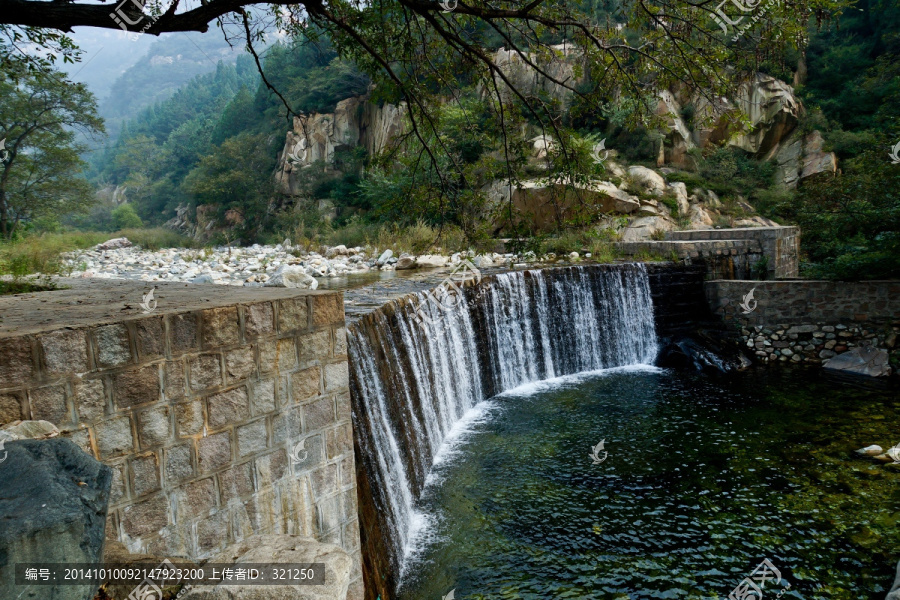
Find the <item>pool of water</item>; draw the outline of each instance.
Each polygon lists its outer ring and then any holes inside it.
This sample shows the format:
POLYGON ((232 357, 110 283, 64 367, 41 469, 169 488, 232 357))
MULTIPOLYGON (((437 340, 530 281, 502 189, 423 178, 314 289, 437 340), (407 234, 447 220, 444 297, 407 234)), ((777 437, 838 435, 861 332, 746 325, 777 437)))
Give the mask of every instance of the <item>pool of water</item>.
POLYGON ((900 442, 900 396, 895 386, 832 378, 819 369, 755 370, 713 378, 693 373, 646 369, 582 375, 514 390, 480 405, 479 412, 443 450, 419 505, 429 524, 419 536, 417 552, 406 563, 399 596, 402 600, 439 599, 454 591, 455 599, 562 599, 725 598, 767 558, 782 578, 762 582, 763 598, 882 600, 892 580, 900 549, 900 465, 886 465, 855 456, 852 450, 875 443, 887 448, 900 442), (590 452, 602 440, 606 441, 596 463, 590 452))

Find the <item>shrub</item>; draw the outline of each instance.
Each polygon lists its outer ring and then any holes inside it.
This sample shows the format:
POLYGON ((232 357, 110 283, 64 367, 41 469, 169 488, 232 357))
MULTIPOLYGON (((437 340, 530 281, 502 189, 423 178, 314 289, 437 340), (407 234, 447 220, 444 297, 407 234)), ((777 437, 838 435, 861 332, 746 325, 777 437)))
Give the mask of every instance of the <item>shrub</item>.
POLYGON ((125 203, 114 209, 111 214, 113 226, 117 229, 136 228, 141 228, 143 224, 140 218, 135 211, 131 204, 125 203))

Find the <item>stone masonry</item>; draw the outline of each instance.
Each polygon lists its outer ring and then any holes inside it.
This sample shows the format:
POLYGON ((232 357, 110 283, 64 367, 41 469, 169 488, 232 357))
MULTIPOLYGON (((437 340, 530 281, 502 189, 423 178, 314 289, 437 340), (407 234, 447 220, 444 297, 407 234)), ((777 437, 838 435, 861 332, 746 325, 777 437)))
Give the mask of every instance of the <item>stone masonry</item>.
POLYGON ((0 298, 0 425, 19 419, 48 419, 87 452, 114 469, 106 536, 124 543, 132 552, 201 560, 254 533, 299 533, 343 547, 354 560, 349 598, 361 598, 360 543, 343 302, 340 293, 162 283, 155 284, 156 309, 145 315, 139 305, 150 287, 138 282, 66 280, 73 289, 0 298))
MULTIPOLYGON (((747 249, 758 247, 767 262, 767 279, 797 278, 799 270, 799 257, 800 231, 798 227, 788 226, 778 226, 776 227, 761 227, 675 231, 666 233, 666 241, 691 241, 701 243, 728 241, 735 242, 735 247, 741 246, 741 242, 752 244, 747 249)), ((739 275, 731 278, 743 278, 739 275)))
POLYGON ((795 280, 787 281, 707 281, 704 286, 711 311, 740 328, 740 335, 749 353, 762 362, 819 363, 857 346, 868 346, 887 350, 894 365, 900 363, 900 281, 873 281, 849 282, 795 280), (741 304, 752 289, 753 297, 744 305, 752 310, 747 314, 741 304))

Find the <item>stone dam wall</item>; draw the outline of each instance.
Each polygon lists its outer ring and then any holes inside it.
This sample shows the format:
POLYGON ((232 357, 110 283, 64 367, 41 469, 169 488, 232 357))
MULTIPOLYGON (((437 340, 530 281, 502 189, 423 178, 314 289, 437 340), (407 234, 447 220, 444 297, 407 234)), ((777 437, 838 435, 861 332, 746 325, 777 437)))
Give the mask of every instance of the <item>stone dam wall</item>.
POLYGON ((705 282, 705 293, 710 307, 716 316, 738 327, 747 351, 762 362, 818 363, 857 346, 869 346, 887 350, 894 360, 900 360, 900 347, 897 342, 900 331, 900 281, 870 281, 852 282, 799 280, 789 281, 729 281, 718 280, 705 282), (741 304, 752 289, 753 297, 745 306, 754 309, 747 313, 741 304))
POLYGON ((305 535, 343 547, 353 559, 349 600, 363 597, 344 309, 340 293, 155 283, 158 309, 144 315, 138 304, 151 287, 135 282, 86 283, 83 279, 73 289, 0 298, 0 425, 19 419, 43 419, 55 424, 81 448, 114 470, 106 535, 136 553, 202 559, 254 533, 284 533, 305 535))

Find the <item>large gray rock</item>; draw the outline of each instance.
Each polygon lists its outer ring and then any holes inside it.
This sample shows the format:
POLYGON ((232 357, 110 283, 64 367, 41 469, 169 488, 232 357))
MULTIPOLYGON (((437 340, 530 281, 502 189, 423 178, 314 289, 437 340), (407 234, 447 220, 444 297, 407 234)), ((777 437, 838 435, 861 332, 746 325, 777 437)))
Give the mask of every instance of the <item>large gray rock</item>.
POLYGON ((123 237, 121 238, 115 238, 102 243, 95 246, 94 249, 100 251, 132 247, 133 244, 127 238, 123 237))
POLYGON ((99 563, 103 555, 105 528, 112 470, 85 453, 72 440, 55 438, 44 440, 22 440, 6 442, 0 458, 6 457, 0 465, 0 475, 3 483, 0 504, 0 598, 52 600, 90 600, 97 591, 97 585, 53 586, 39 585, 15 586, 15 563, 99 563))
POLYGON ((318 283, 315 278, 306 274, 302 267, 287 265, 283 265, 276 270, 265 284, 266 287, 278 287, 308 289, 317 289, 318 283))
POLYGON ((254 535, 225 549, 220 554, 209 559, 208 564, 291 563, 300 564, 325 563, 325 583, 321 585, 233 585, 197 586, 184 596, 182 600, 345 600, 349 588, 352 560, 346 551, 337 546, 322 543, 303 535, 254 535))
POLYGON ((825 368, 875 377, 891 375, 888 352, 882 349, 856 347, 825 361, 823 365, 825 368))
POLYGON ((885 599, 886 600, 900 600, 900 564, 899 562, 896 570, 895 579, 891 588, 885 599))
POLYGON ((671 221, 663 217, 655 216, 650 216, 637 219, 624 230, 622 242, 638 242, 651 240, 656 232, 663 232, 672 231, 676 228, 671 221))
POLYGON ((628 173, 631 177, 634 184, 643 191, 655 195, 661 195, 665 192, 666 186, 665 179, 658 173, 648 168, 641 166, 632 166, 628 168, 628 173))

